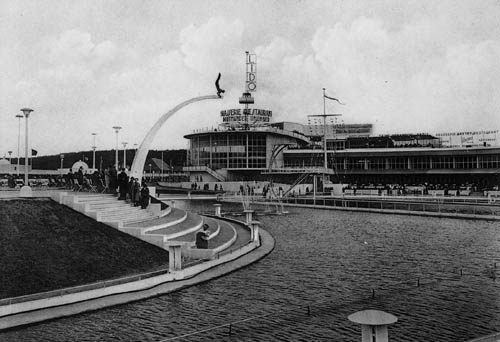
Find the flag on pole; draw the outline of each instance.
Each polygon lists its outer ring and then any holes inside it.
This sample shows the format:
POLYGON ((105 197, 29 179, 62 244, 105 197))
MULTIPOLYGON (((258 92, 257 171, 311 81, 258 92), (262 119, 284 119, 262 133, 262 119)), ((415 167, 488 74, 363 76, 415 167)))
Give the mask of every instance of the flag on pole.
POLYGON ((336 101, 340 104, 342 105, 346 105, 344 103, 340 102, 340 100, 336 98, 330 97, 326 95, 324 95, 325 98, 336 101))
POLYGON ((38 153, 38 151, 34 149, 31 149, 31 154, 32 156, 36 156, 38 153))

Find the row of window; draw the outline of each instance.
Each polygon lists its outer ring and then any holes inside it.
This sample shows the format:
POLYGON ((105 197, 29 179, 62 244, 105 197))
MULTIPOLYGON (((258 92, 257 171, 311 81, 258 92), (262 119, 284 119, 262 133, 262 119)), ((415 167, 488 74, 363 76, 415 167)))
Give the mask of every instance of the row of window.
POLYGON ((214 169, 227 168, 266 168, 266 138, 265 134, 257 134, 233 134, 213 136, 200 136, 195 139, 191 139, 190 156, 192 165, 206 165, 214 169))
POLYGON ((265 134, 255 134, 238 134, 216 135, 212 136, 208 135, 201 136, 191 139, 191 144, 200 147, 211 147, 232 146, 247 145, 247 140, 249 146, 266 146, 266 138, 265 134))
MULTIPOLYGON (((428 156, 418 157, 374 157, 364 158, 358 157, 336 158, 333 163, 336 169, 341 170, 360 170, 417 169, 483 169, 500 168, 500 155, 480 155, 478 156, 440 156, 432 157, 428 156)), ((285 167, 323 166, 323 162, 322 158, 302 158, 298 157, 292 158, 289 157, 285 159, 285 167)), ((333 162, 329 159, 329 168, 333 162)))

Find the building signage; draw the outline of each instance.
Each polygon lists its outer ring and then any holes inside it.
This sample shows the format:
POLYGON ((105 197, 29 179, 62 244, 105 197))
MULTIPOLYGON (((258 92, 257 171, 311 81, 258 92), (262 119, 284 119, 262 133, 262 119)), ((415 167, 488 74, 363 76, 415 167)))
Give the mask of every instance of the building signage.
POLYGON ((239 108, 237 109, 229 109, 221 111, 221 115, 223 124, 233 125, 234 124, 267 124, 271 122, 272 112, 271 110, 255 109, 245 109, 239 108))
POLYGON ((494 146, 498 146, 500 135, 498 130, 487 130, 483 131, 467 131, 461 132, 439 133, 435 135, 440 138, 443 146, 446 147, 453 147, 494 146))

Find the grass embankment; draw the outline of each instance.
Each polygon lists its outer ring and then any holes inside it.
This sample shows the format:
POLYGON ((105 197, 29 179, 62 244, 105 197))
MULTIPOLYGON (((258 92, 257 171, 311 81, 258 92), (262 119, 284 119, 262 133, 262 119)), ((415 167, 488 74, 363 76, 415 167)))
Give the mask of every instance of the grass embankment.
POLYGON ((116 230, 50 200, 31 199, 21 200, 0 200, 0 298, 5 298, 47 291, 121 277, 168 267, 168 252, 164 250, 116 230))

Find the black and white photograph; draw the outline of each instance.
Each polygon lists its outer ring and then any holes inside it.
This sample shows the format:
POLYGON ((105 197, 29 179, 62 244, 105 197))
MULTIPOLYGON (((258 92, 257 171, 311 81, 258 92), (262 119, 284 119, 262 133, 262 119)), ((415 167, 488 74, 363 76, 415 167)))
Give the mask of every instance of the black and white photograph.
POLYGON ((345 342, 500 342, 500 0, 96 0, 0 0, 0 332, 0 342, 76 341, 199 342, 207 341, 258 342, 345 342))

